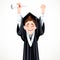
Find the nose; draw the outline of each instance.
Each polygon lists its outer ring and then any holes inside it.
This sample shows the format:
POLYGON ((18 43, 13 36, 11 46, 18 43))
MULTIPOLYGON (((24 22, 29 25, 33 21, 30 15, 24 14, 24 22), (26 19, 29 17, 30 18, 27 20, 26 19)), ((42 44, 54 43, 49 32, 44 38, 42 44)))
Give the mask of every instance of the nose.
POLYGON ((33 26, 29 25, 29 29, 32 29, 32 27, 33 26))

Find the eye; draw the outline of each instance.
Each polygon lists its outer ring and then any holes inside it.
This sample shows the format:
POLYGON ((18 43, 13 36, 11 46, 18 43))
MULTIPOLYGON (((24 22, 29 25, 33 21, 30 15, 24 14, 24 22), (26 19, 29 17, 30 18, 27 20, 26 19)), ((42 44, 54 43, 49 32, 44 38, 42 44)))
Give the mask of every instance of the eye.
POLYGON ((26 25, 28 28, 29 24, 29 23, 27 23, 26 25))
POLYGON ((29 23, 26 24, 29 25, 29 23))
POLYGON ((32 28, 34 25, 32 22, 31 24, 32 28))

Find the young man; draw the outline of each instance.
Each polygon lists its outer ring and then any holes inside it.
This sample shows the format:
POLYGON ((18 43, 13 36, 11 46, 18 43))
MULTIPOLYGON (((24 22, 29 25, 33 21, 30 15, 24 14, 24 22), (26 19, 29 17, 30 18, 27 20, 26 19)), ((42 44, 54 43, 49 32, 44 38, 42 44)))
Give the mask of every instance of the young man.
POLYGON ((23 18, 22 19, 21 23, 20 28, 18 24, 17 26, 17 33, 20 37, 21 35, 21 37, 24 42, 24 49, 23 56, 23 60, 39 60, 38 47, 38 43, 37 43, 39 36, 41 36, 44 32, 45 28, 44 23, 45 22, 41 23, 41 16, 40 18, 40 19, 39 19, 31 13, 30 12, 23 18))

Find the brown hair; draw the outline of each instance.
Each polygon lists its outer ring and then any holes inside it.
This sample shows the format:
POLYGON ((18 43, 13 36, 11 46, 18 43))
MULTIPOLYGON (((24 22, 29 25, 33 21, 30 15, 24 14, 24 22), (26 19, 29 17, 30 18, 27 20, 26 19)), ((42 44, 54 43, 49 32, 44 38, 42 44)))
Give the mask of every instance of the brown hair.
POLYGON ((30 16, 32 15, 28 16, 29 17, 25 20, 24 24, 25 23, 29 21, 33 21, 36 26, 36 21, 30 16))

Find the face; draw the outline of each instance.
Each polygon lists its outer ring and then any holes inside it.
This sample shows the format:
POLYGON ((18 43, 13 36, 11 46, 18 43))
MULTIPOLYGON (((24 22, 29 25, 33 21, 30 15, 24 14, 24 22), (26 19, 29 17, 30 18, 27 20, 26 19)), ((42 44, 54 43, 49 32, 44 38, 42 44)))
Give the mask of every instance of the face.
POLYGON ((34 22, 32 21, 27 21, 24 26, 24 30, 25 29, 27 33, 31 35, 36 29, 36 26, 34 22))

